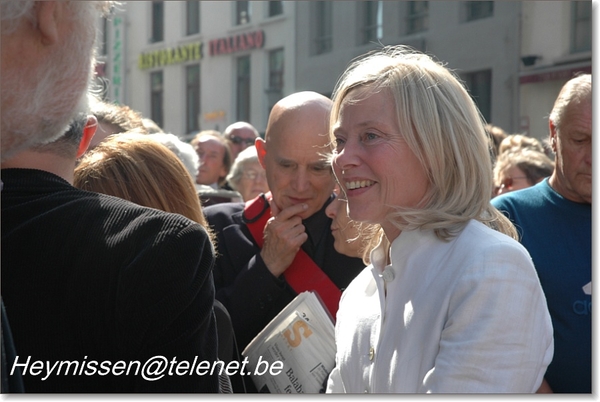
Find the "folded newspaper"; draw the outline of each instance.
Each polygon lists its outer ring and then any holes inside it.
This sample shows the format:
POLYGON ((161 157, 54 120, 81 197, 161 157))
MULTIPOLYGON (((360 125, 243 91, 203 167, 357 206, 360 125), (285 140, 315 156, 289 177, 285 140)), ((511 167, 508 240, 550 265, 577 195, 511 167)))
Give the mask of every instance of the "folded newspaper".
POLYGON ((270 375, 268 371, 261 375, 252 375, 253 381, 259 392, 282 393, 319 393, 324 387, 325 382, 335 363, 335 350, 334 327, 333 320, 316 293, 309 291, 301 293, 280 312, 252 341, 241 354, 248 358, 248 367, 251 373, 260 372, 256 370, 257 365, 267 363, 271 366, 278 361, 282 364, 283 368, 278 375, 270 375))

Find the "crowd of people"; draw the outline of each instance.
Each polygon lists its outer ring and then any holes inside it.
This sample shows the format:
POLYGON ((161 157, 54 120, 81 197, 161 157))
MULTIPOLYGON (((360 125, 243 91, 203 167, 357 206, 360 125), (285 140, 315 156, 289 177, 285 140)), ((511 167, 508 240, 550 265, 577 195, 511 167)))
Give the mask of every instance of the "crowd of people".
POLYGON ((322 388, 327 393, 591 393, 591 230, 592 166, 591 74, 580 74, 565 82, 550 113, 548 142, 518 133, 512 134, 485 122, 461 80, 435 58, 404 46, 386 46, 355 59, 338 79, 331 98, 309 90, 286 95, 273 106, 263 135, 249 122, 235 121, 222 131, 202 130, 188 143, 127 106, 101 100, 92 88, 95 37, 99 16, 109 14, 112 1, 69 2, 2 0, 1 150, 2 270, 2 392, 110 393, 149 392, 258 393, 249 376, 214 372, 177 374, 193 362, 242 362, 241 351, 301 292, 314 290, 335 322, 336 363, 322 388), (172 373, 150 380, 130 369, 118 371, 118 362, 153 362, 158 355, 171 364, 172 373), (33 374, 36 362, 79 364, 73 372, 33 374))

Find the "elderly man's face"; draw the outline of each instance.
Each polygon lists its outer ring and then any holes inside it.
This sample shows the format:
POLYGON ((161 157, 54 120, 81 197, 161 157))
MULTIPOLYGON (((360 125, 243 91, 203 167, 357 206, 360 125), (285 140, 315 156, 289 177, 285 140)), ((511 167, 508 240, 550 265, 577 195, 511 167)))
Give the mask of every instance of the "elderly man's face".
POLYGON ((582 203, 591 203, 592 197, 592 112, 591 101, 588 100, 579 104, 572 103, 568 106, 562 118, 561 127, 557 132, 556 128, 551 130, 551 144, 556 155, 555 180, 551 182, 557 191, 566 198, 572 201, 582 203))
POLYGON ((218 182, 220 178, 225 177, 228 173, 224 163, 225 145, 218 141, 217 139, 208 137, 209 138, 202 138, 198 143, 195 148, 200 160, 200 165, 196 181, 198 184, 211 185, 218 182))
POLYGON ((306 211, 299 215, 302 219, 306 219, 320 210, 332 193, 335 183, 330 165, 322 155, 331 151, 328 146, 327 127, 324 123, 324 119, 316 118, 312 120, 303 119, 300 124, 293 118, 289 117, 281 119, 273 129, 263 161, 267 175, 268 186, 278 207, 282 209, 304 202, 308 207, 306 211))

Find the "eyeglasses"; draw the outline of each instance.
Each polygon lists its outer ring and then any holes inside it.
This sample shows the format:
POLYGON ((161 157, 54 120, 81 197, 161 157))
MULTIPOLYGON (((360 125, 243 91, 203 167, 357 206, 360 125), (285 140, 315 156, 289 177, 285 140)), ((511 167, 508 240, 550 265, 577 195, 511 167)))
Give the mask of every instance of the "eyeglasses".
POLYGON ((514 183, 514 180, 523 179, 528 179, 527 176, 520 176, 518 177, 508 177, 504 178, 501 184, 500 189, 507 188, 511 189, 514 183))
POLYGON ((253 145, 255 142, 255 138, 243 138, 236 136, 232 136, 228 138, 231 142, 238 145, 244 143, 247 145, 253 145))
POLYGON ((263 172, 258 172, 254 170, 247 170, 242 173, 243 178, 245 178, 251 180, 256 180, 257 177, 262 177, 260 178, 266 179, 266 172, 262 171, 263 172))

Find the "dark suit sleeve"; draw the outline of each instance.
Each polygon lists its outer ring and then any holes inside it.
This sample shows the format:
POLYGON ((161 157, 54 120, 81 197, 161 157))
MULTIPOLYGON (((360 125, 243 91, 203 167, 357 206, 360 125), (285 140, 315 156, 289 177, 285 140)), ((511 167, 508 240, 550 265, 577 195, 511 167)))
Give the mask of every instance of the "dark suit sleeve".
MULTIPOLYGON (((152 222, 144 224, 144 232, 157 233, 154 237, 141 239, 133 258, 120 277, 117 294, 118 306, 116 328, 124 340, 122 353, 142 363, 155 356, 164 356, 169 363, 186 361, 192 364, 194 360, 214 362, 217 358, 216 327, 213 310, 214 286, 211 272, 214 261, 214 254, 207 233, 200 225, 181 220, 179 216, 172 216, 172 222, 152 222)), ((163 379, 148 382, 140 375, 134 377, 134 392, 218 392, 218 380, 216 375, 176 375, 173 368, 170 375, 166 370, 163 379)))
POLYGON ((276 278, 268 270, 260 255, 260 250, 251 237, 249 232, 243 223, 235 221, 235 217, 240 217, 241 213, 235 213, 224 206, 217 206, 204 209, 207 219, 217 235, 217 256, 214 273, 216 292, 216 298, 224 304, 231 317, 238 345, 241 350, 297 295, 283 278, 276 278))

